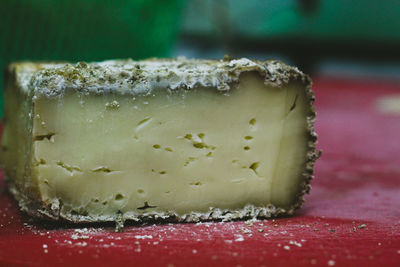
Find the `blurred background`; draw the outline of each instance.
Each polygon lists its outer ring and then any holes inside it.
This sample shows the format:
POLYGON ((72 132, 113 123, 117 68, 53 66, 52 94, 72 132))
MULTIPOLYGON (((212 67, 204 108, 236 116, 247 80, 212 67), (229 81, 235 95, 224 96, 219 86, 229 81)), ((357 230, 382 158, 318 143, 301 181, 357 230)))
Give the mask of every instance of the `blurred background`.
MULTIPOLYGON (((7 64, 13 61, 27 60, 74 61, 92 61, 116 58, 126 58, 141 59, 151 57, 173 57, 180 56, 204 58, 220 58, 227 54, 233 57, 245 57, 261 59, 279 59, 296 66, 313 76, 338 76, 342 78, 383 79, 400 82, 400 2, 396 0, 375 1, 371 0, 171 0, 0 0, 0 66, 3 70, 7 64)), ((3 97, 0 97, 0 109, 2 114, 3 97)), ((1 90, 3 86, 3 74, 0 79, 1 90)))

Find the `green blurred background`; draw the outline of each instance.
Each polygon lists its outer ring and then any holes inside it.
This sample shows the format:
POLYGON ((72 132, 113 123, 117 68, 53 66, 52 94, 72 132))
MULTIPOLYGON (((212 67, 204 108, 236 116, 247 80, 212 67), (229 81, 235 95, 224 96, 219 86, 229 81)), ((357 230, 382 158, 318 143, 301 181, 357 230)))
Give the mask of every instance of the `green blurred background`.
MULTIPOLYGON (((371 0, 217 0, 116 0, 112 1, 100 0, 0 0, 0 66, 3 70, 7 64, 13 61, 28 60, 44 60, 91 61, 115 58, 126 58, 141 59, 151 57, 165 57, 183 55, 189 57, 206 57, 219 58, 226 54, 236 57, 265 58, 277 58, 297 65, 302 69, 315 75, 329 71, 341 75, 364 73, 366 78, 373 75, 389 79, 400 79, 400 2, 396 0, 375 1, 371 0)), ((3 87, 3 76, 0 76, 0 83, 3 87)), ((0 102, 2 112, 3 101, 1 96, 0 102)))
MULTIPOLYGON (((105 0, 0 0, 0 66, 3 70, 9 62, 22 60, 81 61, 91 61, 115 58, 132 58, 137 59, 149 57, 167 57, 171 52, 173 42, 177 39, 183 0, 115 0, 111 1, 105 0)), ((0 110, 4 110, 2 97, 0 110)))

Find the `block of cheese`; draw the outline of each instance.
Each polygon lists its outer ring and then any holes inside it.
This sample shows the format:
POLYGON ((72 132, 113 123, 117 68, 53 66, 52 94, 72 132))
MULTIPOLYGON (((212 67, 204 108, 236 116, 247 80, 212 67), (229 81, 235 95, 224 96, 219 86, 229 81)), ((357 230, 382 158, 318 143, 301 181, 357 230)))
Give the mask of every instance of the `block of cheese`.
POLYGON ((303 195, 309 191, 314 163, 318 156, 316 149, 316 136, 313 126, 315 115, 313 104, 314 98, 309 77, 297 69, 276 61, 254 61, 247 59, 199 60, 179 58, 175 59, 153 59, 141 61, 125 60, 70 64, 66 63, 14 63, 9 66, 6 72, 4 131, 1 142, 1 163, 11 192, 17 200, 21 209, 34 216, 73 222, 122 221, 126 220, 143 221, 153 220, 180 221, 231 220, 257 217, 262 218, 291 214, 303 203, 303 195))

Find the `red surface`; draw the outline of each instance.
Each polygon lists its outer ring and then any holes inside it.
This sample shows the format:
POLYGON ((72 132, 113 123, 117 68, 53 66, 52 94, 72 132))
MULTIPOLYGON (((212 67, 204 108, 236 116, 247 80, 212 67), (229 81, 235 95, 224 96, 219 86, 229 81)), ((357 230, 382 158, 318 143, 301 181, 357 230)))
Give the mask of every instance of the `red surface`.
POLYGON ((63 265, 68 266, 92 265, 103 266, 107 265, 152 266, 274 266, 278 265, 315 266, 400 266, 400 115, 383 115, 376 109, 376 102, 380 97, 395 94, 400 95, 400 84, 374 83, 320 79, 315 82, 318 116, 316 127, 320 137, 319 146, 324 152, 316 167, 316 178, 312 183, 313 187, 305 205, 294 217, 255 222, 251 227, 244 222, 135 226, 131 225, 122 233, 114 233, 112 225, 92 227, 60 226, 33 222, 18 211, 17 206, 5 189, 4 183, 0 180, 0 266, 14 265, 47 266, 63 265))

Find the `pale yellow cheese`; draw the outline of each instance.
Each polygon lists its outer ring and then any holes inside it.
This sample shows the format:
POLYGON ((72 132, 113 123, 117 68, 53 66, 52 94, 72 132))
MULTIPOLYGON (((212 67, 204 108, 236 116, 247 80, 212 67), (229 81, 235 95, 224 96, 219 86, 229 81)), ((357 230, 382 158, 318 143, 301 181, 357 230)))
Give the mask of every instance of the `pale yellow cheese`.
POLYGON ((71 205, 71 209, 91 207, 92 212, 102 213, 137 210, 146 202, 158 210, 167 211, 172 210, 180 214, 196 211, 207 211, 209 207, 236 208, 247 204, 262 205, 273 200, 279 204, 290 204, 297 186, 292 179, 301 176, 301 171, 305 163, 306 133, 304 90, 293 85, 286 89, 268 88, 254 75, 244 76, 238 87, 226 94, 200 88, 192 91, 173 94, 155 91, 154 96, 134 98, 115 95, 88 97, 73 94, 65 96, 62 101, 42 99, 35 103, 33 136, 52 136, 33 142, 34 159, 39 165, 34 168, 43 201, 50 202, 55 198, 62 198, 64 205, 71 205), (297 94, 299 103, 293 111, 289 110, 297 94), (284 136, 284 127, 291 130, 284 136))
POLYGON ((296 202, 303 188, 310 134, 307 119, 310 113, 310 100, 302 82, 294 81, 278 87, 265 84, 262 76, 256 72, 241 73, 239 82, 231 85, 230 90, 223 91, 197 86, 188 91, 183 89, 172 91, 159 88, 148 94, 129 95, 114 92, 103 94, 91 94, 68 91, 61 97, 27 97, 23 95, 18 99, 10 92, 7 115, 12 123, 22 123, 21 118, 25 116, 26 124, 19 127, 22 135, 15 135, 15 126, 7 123, 2 143, 4 147, 18 147, 17 143, 26 145, 18 148, 17 152, 3 152, 3 165, 13 180, 20 199, 35 198, 35 203, 39 203, 65 218, 76 221, 85 220, 115 220, 118 213, 128 219, 148 214, 171 214, 184 218, 194 213, 205 214, 214 208, 221 210, 240 210, 246 207, 271 207, 289 210, 296 202), (18 102, 22 105, 31 106, 30 114, 25 110, 10 112, 18 102))

